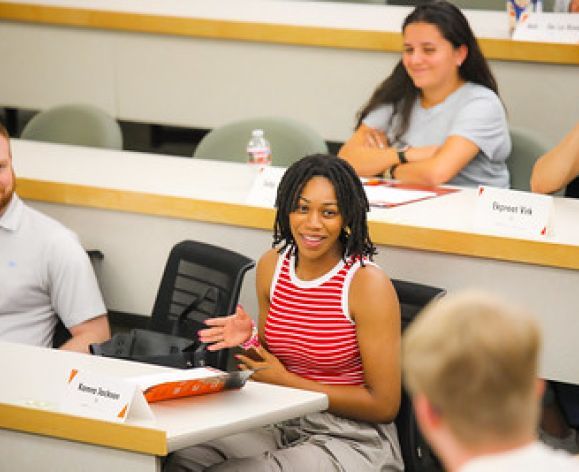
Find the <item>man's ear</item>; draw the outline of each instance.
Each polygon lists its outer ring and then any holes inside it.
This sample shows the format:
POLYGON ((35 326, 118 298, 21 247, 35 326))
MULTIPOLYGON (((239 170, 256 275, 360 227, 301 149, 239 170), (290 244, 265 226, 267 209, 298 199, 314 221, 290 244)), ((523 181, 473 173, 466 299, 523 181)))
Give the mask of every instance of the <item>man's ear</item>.
POLYGON ((535 389, 537 396, 538 400, 542 398, 545 392, 546 386, 546 384, 544 380, 540 378, 537 378, 536 381, 535 389))
POLYGON ((424 394, 418 394, 413 397, 413 403, 418 424, 423 431, 428 432, 432 431, 434 429, 438 428, 441 422, 441 415, 424 394))

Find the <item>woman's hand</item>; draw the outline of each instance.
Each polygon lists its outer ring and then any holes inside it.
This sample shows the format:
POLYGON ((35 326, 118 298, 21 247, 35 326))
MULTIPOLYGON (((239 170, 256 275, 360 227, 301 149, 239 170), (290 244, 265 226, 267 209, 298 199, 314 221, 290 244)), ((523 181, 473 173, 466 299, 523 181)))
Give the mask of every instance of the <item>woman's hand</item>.
POLYGON ((239 354, 234 357, 242 363, 237 366, 242 370, 246 370, 250 369, 256 372, 250 377, 256 381, 280 385, 285 385, 284 378, 288 373, 288 372, 280 361, 274 355, 270 353, 261 346, 253 348, 262 360, 255 360, 245 355, 239 354))
POLYGON ((388 140, 386 136, 382 131, 368 127, 365 132, 365 147, 384 149, 388 147, 388 140))
POLYGON ((252 319, 243 309, 240 305, 238 305, 235 314, 229 316, 213 318, 205 320, 205 324, 211 327, 198 331, 199 340, 204 343, 209 343, 208 350, 213 351, 236 346, 246 341, 251 337, 254 324, 252 319))

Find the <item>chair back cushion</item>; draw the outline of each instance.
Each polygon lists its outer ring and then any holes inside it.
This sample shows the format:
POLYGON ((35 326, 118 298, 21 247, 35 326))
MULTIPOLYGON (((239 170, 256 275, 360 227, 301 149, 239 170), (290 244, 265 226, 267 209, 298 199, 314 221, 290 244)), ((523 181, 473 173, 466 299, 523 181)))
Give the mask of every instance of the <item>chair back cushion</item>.
POLYGON ((304 156, 317 153, 328 153, 328 148, 323 138, 307 125, 286 117, 263 117, 249 119, 227 124, 208 133, 200 142, 194 152, 194 158, 214 159, 237 162, 247 162, 248 158, 246 148, 251 136, 252 129, 263 129, 265 138, 269 141, 272 153, 272 166, 287 167, 304 156))
POLYGON ((530 180, 533 166, 537 159, 548 150, 548 146, 545 144, 531 132, 522 128, 511 128, 510 132, 512 144, 512 149, 509 157, 506 162, 510 175, 510 185, 512 189, 530 191, 530 180))
POLYGON ((31 140, 65 144, 80 145, 121 150, 123 146, 123 139, 121 129, 117 121, 102 110, 90 105, 78 104, 60 106, 40 112, 31 119, 24 128, 21 134, 21 138, 31 140))

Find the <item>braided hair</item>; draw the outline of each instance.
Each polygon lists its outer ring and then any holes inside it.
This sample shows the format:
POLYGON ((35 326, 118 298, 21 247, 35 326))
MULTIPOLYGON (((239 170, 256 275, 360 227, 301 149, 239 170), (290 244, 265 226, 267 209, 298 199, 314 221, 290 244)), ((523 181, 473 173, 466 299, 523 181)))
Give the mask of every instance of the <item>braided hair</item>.
POLYGON ((367 213, 369 209, 369 204, 361 182, 351 165, 344 160, 332 155, 317 154, 307 156, 292 164, 285 173, 278 187, 275 205, 277 209, 274 225, 273 246, 281 245, 279 253, 287 247, 295 248, 296 243, 291 232, 289 216, 297 207, 299 199, 304 187, 314 176, 326 177, 332 184, 337 197, 338 207, 344 224, 339 237, 342 247, 342 255, 344 260, 349 257, 360 258, 366 257, 370 259, 376 253, 376 249, 371 240, 369 234, 367 220, 367 213))

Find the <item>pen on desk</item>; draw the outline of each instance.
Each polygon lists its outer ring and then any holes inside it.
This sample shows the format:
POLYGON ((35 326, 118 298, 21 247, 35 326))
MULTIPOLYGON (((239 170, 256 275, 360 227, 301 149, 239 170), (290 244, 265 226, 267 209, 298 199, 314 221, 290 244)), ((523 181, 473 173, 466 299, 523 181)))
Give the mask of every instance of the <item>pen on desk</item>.
POLYGON ((364 185, 373 186, 384 184, 384 180, 383 179, 375 178, 373 179, 369 179, 364 182, 364 185))

